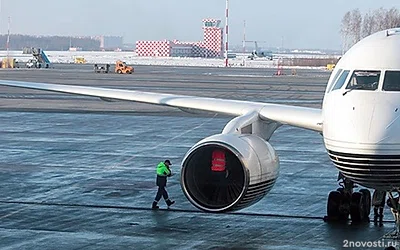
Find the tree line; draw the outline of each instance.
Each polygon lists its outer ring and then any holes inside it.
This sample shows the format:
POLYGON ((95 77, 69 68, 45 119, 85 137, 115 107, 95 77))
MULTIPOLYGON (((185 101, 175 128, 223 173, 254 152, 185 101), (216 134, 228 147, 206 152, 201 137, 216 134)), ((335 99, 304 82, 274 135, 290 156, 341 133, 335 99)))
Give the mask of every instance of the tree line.
MULTIPOLYGON (((70 46, 82 48, 84 50, 100 50, 100 41, 89 37, 78 37, 56 36, 38 36, 15 34, 11 34, 10 37, 9 46, 8 44, 10 50, 21 50, 26 47, 34 47, 41 48, 45 50, 58 51, 64 51, 69 50, 70 46)), ((7 50, 7 35, 0 35, 0 50, 7 50)))
POLYGON ((372 10, 362 15, 359 9, 356 9, 346 12, 342 19, 340 32, 342 36, 343 51, 346 51, 353 45, 365 37, 379 31, 391 28, 400 27, 400 13, 398 9, 393 7, 394 8, 388 9, 380 8, 376 10, 372 10))

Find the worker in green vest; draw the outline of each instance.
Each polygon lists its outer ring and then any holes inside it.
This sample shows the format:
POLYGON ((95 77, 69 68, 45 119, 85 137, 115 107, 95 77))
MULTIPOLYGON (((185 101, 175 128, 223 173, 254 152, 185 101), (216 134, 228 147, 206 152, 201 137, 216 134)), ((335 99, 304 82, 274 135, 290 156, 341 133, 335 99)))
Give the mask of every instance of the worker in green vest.
POLYGON ((152 209, 154 210, 160 208, 157 204, 161 198, 162 197, 163 197, 168 207, 169 208, 173 203, 174 205, 175 201, 171 201, 168 196, 168 194, 165 188, 167 183, 167 178, 173 175, 170 169, 171 164, 170 160, 165 160, 164 162, 160 162, 157 166, 156 171, 157 175, 156 182, 157 187, 158 185, 158 190, 154 201, 152 205, 152 209))

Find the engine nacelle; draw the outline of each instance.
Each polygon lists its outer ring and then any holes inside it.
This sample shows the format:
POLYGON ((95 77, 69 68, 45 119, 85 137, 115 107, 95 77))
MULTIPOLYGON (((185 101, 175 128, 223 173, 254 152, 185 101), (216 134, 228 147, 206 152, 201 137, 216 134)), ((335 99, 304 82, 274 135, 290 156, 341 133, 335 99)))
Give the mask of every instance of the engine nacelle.
POLYGON ((241 135, 231 134, 217 134, 204 139, 192 147, 185 156, 182 164, 181 181, 182 189, 189 201, 198 208, 208 212, 223 212, 242 209, 253 204, 261 199, 270 191, 277 179, 279 172, 279 159, 273 147, 266 141, 256 135, 246 134, 241 135))

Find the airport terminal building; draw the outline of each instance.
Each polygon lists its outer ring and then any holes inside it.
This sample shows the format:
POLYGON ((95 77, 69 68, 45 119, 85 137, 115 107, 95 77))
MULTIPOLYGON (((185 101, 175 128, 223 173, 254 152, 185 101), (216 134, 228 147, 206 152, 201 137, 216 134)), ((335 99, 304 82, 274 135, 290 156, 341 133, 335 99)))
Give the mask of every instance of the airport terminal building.
POLYGON ((220 28, 221 20, 215 19, 203 19, 203 41, 195 42, 182 42, 178 40, 146 41, 136 41, 136 52, 138 56, 151 57, 207 57, 214 58, 223 56, 224 49, 223 44, 223 28, 220 28))

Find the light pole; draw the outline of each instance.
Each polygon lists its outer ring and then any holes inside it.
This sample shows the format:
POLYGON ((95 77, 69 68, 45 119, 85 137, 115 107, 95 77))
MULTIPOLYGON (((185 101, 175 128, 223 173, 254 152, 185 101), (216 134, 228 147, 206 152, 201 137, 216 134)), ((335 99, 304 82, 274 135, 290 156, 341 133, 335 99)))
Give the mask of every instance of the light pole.
POLYGON ((7 62, 8 68, 10 64, 9 59, 9 51, 10 35, 10 25, 11 19, 12 18, 8 17, 8 25, 7 40, 7 45, 6 43, 7 51, 7 62))
POLYGON ((0 35, 2 35, 2 30, 1 26, 2 22, 1 24, 2 10, 2 0, 0 0, 0 35))
POLYGON ((225 57, 225 67, 227 67, 229 66, 228 59, 228 33, 229 35, 228 29, 228 25, 229 9, 229 0, 226 0, 226 13, 225 18, 226 16, 225 25, 225 57))

